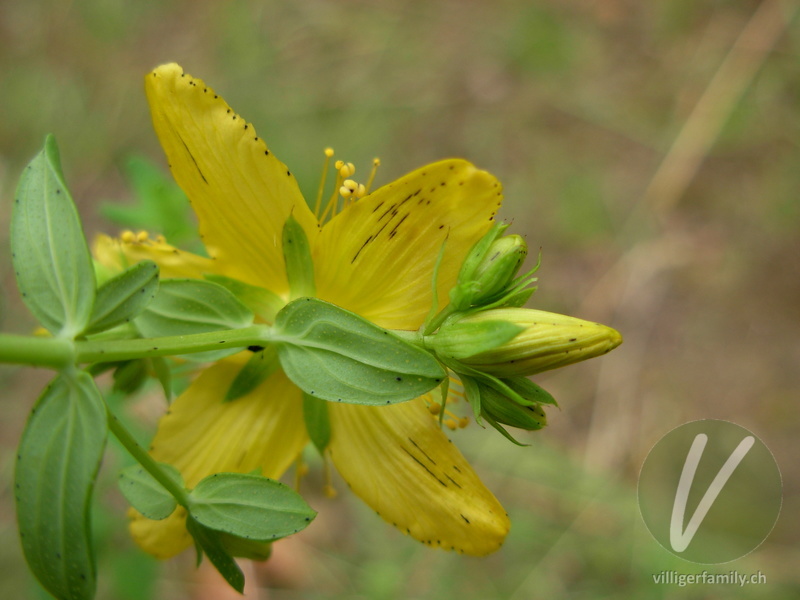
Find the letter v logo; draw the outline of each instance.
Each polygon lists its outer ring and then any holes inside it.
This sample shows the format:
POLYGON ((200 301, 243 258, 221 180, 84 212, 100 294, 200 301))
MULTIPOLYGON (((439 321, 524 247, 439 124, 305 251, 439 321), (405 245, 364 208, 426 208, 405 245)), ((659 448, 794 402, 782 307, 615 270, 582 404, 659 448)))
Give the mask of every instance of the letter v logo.
POLYGON ((747 436, 741 441, 728 458, 711 483, 696 508, 685 530, 683 526, 687 502, 697 468, 709 437, 701 433, 696 436, 687 455, 676 492, 670 525, 670 544, 675 552, 683 552, 690 544, 703 520, 734 471, 751 449, 755 441, 754 436, 747 436))
POLYGON ((641 516, 650 533, 665 550, 685 560, 700 564, 721 564, 744 556, 764 541, 777 521, 782 502, 782 481, 779 469, 772 454, 761 439, 743 427, 726 421, 707 419, 683 424, 665 434, 651 449, 642 465, 637 492, 641 516))

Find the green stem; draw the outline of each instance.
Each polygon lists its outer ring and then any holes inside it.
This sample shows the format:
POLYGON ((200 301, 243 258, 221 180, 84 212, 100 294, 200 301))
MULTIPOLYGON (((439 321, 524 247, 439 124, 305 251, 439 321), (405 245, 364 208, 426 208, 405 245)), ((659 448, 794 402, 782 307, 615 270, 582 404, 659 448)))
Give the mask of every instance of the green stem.
POLYGON ((196 334, 140 339, 76 341, 60 338, 23 336, 0 333, 0 363, 22 364, 47 367, 59 370, 71 365, 88 363, 111 362, 134 359, 187 354, 230 348, 244 348, 250 346, 264 346, 274 339, 270 325, 258 324, 243 328, 196 334))
POLYGON ((190 501, 186 490, 164 472, 156 461, 142 448, 125 427, 107 407, 107 415, 109 428, 114 435, 139 464, 166 490, 170 493, 181 506, 188 508, 190 501))
POLYGON ((81 341, 76 343, 77 362, 82 363, 105 362, 194 353, 229 348, 263 345, 269 341, 271 329, 268 325, 260 324, 238 329, 187 335, 140 339, 104 341, 81 341))
POLYGON ((0 334, 0 363, 23 364, 61 369, 75 364, 76 356, 74 345, 71 340, 60 338, 25 336, 10 334, 0 334))
POLYGON ((450 303, 436 315, 431 322, 426 325, 423 332, 424 336, 430 335, 436 331, 444 322, 447 318, 457 311, 454 305, 450 303))

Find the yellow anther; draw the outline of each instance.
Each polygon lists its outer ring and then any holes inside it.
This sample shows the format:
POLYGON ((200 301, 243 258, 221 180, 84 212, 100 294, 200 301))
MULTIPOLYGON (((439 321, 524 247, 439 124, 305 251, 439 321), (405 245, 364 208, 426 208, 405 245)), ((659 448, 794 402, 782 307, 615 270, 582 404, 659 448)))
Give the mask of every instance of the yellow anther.
POLYGON ((121 233, 120 237, 123 242, 128 243, 132 243, 137 240, 136 239, 136 235, 130 230, 126 230, 121 233))
POLYGON ((340 160, 337 160, 334 164, 335 169, 338 171, 345 165, 344 161, 340 160))
POLYGON ((141 243, 146 241, 149 239, 149 235, 147 231, 141 230, 136 235, 136 241, 141 243))
POLYGON ((365 196, 367 192, 366 188, 363 184, 359 184, 354 192, 354 196, 357 198, 361 198, 365 196))
POLYGON ((365 187, 365 195, 369 193, 375 176, 377 171, 377 169, 380 165, 380 159, 376 157, 373 159, 371 172, 365 187))
POLYGON ((354 181, 350 179, 346 179, 348 180, 343 181, 341 186, 339 190, 340 195, 344 198, 348 198, 357 192, 358 188, 358 184, 354 181))
POLYGON ((437 403, 433 402, 428 405, 428 409, 431 414, 435 416, 436 415, 438 415, 441 411, 441 405, 437 403))
POLYGON ((331 158, 334 154, 334 149, 329 147, 324 150, 324 153, 327 158, 331 158))
POLYGON ((159 233, 156 237, 155 241, 159 244, 164 244, 166 243, 166 239, 164 235, 160 234, 159 233))
POLYGON ((444 421, 444 424, 451 430, 455 430, 459 427, 455 420, 449 418, 444 421))
POLYGON ((351 177, 355 172, 355 167, 353 163, 343 163, 338 169, 340 174, 343 178, 346 177, 351 177))
POLYGON ((337 496, 337 492, 335 488, 330 484, 326 484, 323 488, 323 494, 328 498, 332 499, 336 497, 337 496))
POLYGON ((460 428, 464 428, 468 426, 470 422, 470 421, 469 417, 465 416, 460 419, 458 424, 460 428))

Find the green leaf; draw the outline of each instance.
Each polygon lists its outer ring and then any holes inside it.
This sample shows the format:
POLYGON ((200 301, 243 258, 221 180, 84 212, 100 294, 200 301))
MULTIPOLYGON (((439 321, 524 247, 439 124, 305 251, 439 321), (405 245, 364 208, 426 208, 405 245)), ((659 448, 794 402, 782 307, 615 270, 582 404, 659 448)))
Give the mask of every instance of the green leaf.
POLYGON ((277 314, 286 303, 281 297, 265 288, 251 285, 222 275, 206 274, 205 279, 222 286, 232 293, 235 297, 264 321, 273 322, 277 314))
POLYGON ((115 369, 113 375, 113 390, 122 392, 127 395, 133 394, 141 388, 147 378, 147 366, 146 359, 133 359, 119 364, 115 369))
POLYGON ((465 395, 473 411, 473 414, 478 424, 481 425, 481 399, 480 388, 476 380, 471 377, 461 375, 460 377, 464 390, 465 395))
MULTIPOLYGON (((255 315, 225 288, 209 281, 194 279, 168 279, 161 282, 155 298, 135 321, 136 326, 144 337, 177 336, 241 328, 251 325, 255 315)), ((217 360, 241 350, 237 348, 186 355, 182 358, 198 361, 208 361, 217 360)))
MULTIPOLYGON (((119 478, 119 486, 121 491, 130 504, 145 517, 155 520, 160 520, 170 516, 177 506, 176 500, 154 477, 139 464, 135 464, 121 471, 119 478)), ((164 473, 177 484, 182 487, 183 483, 181 476, 177 469, 169 464, 158 463, 164 473)))
POLYGON ((158 289, 158 278, 159 270, 157 265, 150 261, 142 261, 124 271, 106 282, 98 289, 89 325, 84 333, 89 334, 109 329, 120 323, 129 321, 140 314, 154 298, 158 289))
POLYGON ((224 532, 238 537, 260 541, 270 541, 296 533, 306 527, 317 515, 296 491, 282 483, 253 474, 219 473, 203 478, 191 492, 189 510, 192 517, 199 523, 211 529, 224 532))
POLYGON ((331 433, 327 402, 320 398, 303 393, 303 412, 306 429, 312 442, 321 455, 323 454, 329 443, 331 433))
POLYGON ((450 358, 461 359, 490 351, 510 341, 526 329, 509 321, 491 321, 472 322, 458 321, 446 324, 435 334, 426 338, 438 355, 450 358))
POLYGON ((93 486, 103 453, 107 430, 107 420, 105 406, 93 380, 87 373, 80 371, 75 373, 62 373, 49 385, 36 404, 26 425, 18 451, 15 478, 17 518, 23 550, 29 566, 42 585, 58 599, 78 600, 93 598, 96 585, 95 562, 91 539, 89 511, 93 486))
POLYGON ((172 397, 172 374, 168 361, 163 357, 152 357, 150 360, 156 377, 161 385, 165 396, 168 402, 170 402, 172 397))
POLYGON ((95 279, 91 257, 82 229, 79 217, 63 178, 55 139, 48 135, 43 149, 24 170, 17 188, 11 221, 11 242, 12 260, 19 289, 26 305, 45 328, 60 337, 73 338, 83 331, 89 320, 95 297, 95 279))
POLYGON ((280 363, 278 359, 277 352, 274 347, 267 347, 262 350, 254 353, 245 365, 237 375, 227 392, 223 402, 235 400, 249 393, 253 390, 270 376, 280 367, 280 363))
POLYGON ((306 234, 302 227, 291 214, 285 222, 282 232, 282 244, 286 273, 290 291, 290 299, 315 296, 314 268, 310 248, 306 234))
POLYGON ((445 376, 444 370, 430 353, 394 335, 390 332, 353 313, 321 300, 310 298, 302 298, 289 304, 277 315, 274 332, 281 365, 289 378, 306 393, 326 400, 374 405, 389 404, 413 399, 437 386, 445 376))
POLYGON ((548 392, 530 380, 524 377, 515 377, 502 380, 506 385, 531 404, 545 404, 558 406, 555 398, 548 392))
POLYGON ((198 566, 202 555, 200 551, 206 554, 216 569, 231 586, 240 593, 244 592, 245 577, 233 558, 224 547, 220 539, 220 533, 202 525, 189 515, 186 521, 187 529, 194 539, 198 550, 198 566))

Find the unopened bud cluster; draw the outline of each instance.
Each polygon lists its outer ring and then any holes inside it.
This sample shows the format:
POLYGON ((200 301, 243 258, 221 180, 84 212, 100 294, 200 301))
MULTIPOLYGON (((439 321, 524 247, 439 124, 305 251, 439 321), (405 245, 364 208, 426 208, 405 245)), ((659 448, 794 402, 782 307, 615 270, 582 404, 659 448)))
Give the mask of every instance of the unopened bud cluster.
POLYGON ((539 264, 523 275, 517 275, 528 253, 525 240, 517 235, 502 236, 508 225, 495 225, 471 250, 462 264, 456 285, 450 290, 450 304, 441 314, 443 319, 425 331, 424 344, 452 371, 464 382, 465 391, 477 419, 484 419, 515 442, 502 425, 528 430, 539 429, 547 423, 542 405, 555 402, 549 394, 528 380, 528 376, 602 355, 617 347, 623 339, 616 330, 604 325, 568 316, 522 307, 536 289, 532 287, 539 264))

